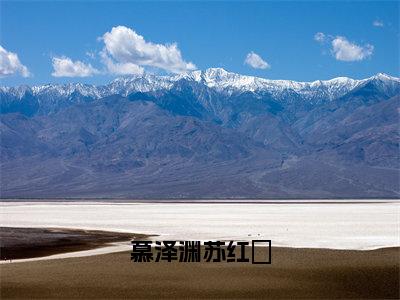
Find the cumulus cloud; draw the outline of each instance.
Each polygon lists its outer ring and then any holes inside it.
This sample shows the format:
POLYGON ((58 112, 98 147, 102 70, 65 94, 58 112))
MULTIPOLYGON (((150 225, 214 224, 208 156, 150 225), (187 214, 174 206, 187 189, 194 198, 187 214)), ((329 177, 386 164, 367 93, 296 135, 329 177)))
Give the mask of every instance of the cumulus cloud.
POLYGON ((363 46, 357 45, 349 41, 345 37, 339 36, 338 36, 331 41, 332 47, 332 52, 334 56, 337 60, 344 61, 360 61, 365 59, 369 57, 373 54, 374 47, 369 44, 363 46))
POLYGON ((103 63, 106 67, 108 72, 112 74, 119 75, 130 75, 135 74, 140 75, 144 73, 144 68, 138 65, 131 62, 127 62, 123 63, 119 62, 115 62, 106 52, 107 51, 102 51, 100 54, 103 63))
POLYGON ((253 52, 248 53, 245 59, 244 63, 256 69, 265 69, 270 68, 270 65, 257 54, 252 51, 253 52))
POLYGON ((323 43, 324 42, 326 38, 325 34, 321 32, 317 32, 314 36, 314 40, 320 43, 323 43))
POLYGON ((383 21, 379 20, 374 20, 373 22, 373 26, 378 27, 384 27, 384 25, 383 21))
POLYGON ((0 77, 2 77, 19 74, 24 77, 29 77, 30 73, 27 67, 21 63, 19 59, 17 54, 12 52, 8 51, 1 46, 0 47, 0 77))
POLYGON ((53 70, 52 76, 57 77, 89 77, 100 72, 89 64, 86 64, 80 61, 73 61, 67 57, 63 56, 61 57, 52 57, 52 63, 54 71, 53 70))
POLYGON ((112 28, 110 32, 106 32, 101 38, 104 42, 105 46, 102 52, 102 58, 110 72, 118 74, 126 74, 143 72, 143 66, 154 67, 173 73, 180 73, 197 69, 193 63, 184 61, 180 51, 176 43, 168 44, 157 44, 147 41, 133 30, 124 26, 118 26, 112 28))
POLYGON ((374 46, 369 44, 362 45, 358 45, 354 43, 349 41, 346 37, 341 36, 337 36, 327 35, 321 32, 317 32, 314 36, 314 40, 318 42, 323 46, 328 45, 332 46, 330 50, 332 54, 337 60, 350 62, 351 61, 360 61, 372 56, 374 50, 374 46))

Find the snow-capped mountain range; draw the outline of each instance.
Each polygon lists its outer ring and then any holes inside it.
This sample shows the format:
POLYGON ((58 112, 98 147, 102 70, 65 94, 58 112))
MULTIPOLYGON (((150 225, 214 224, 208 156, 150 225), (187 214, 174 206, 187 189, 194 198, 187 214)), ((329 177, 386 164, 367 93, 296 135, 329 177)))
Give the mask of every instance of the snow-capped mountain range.
POLYGON ((119 78, 106 85, 98 86, 82 84, 0 87, 0 131, 1 175, 1 197, 80 197, 175 198, 237 198, 287 197, 291 198, 386 197, 398 198, 400 194, 399 143, 400 79, 383 74, 360 80, 342 77, 325 81, 299 82, 284 80, 270 80, 231 73, 220 68, 170 76, 158 76, 149 74, 119 78))
POLYGON ((29 86, 9 87, 0 87, 1 96, 8 95, 20 100, 26 93, 30 93, 35 96, 50 96, 66 98, 78 93, 83 96, 96 99, 116 94, 126 96, 135 92, 153 92, 161 90, 170 90, 179 82, 183 80, 189 82, 201 84, 211 89, 228 94, 248 92, 257 93, 270 93, 275 97, 279 97, 288 93, 295 93, 307 99, 321 98, 330 99, 335 99, 358 87, 371 81, 379 81, 388 88, 393 88, 393 85, 400 84, 400 79, 381 73, 366 79, 357 80, 346 77, 340 77, 329 80, 319 80, 311 82, 300 82, 288 80, 272 80, 228 72, 221 68, 210 68, 204 71, 195 71, 177 75, 167 76, 160 76, 149 74, 117 78, 108 84, 99 86, 84 84, 81 83, 60 85, 56 84, 49 84, 30 87, 29 86))

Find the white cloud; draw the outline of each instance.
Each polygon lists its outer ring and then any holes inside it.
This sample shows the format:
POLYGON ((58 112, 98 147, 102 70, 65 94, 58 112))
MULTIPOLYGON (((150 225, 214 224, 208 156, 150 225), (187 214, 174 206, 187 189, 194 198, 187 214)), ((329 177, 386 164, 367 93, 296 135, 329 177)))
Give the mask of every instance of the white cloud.
POLYGON ((384 27, 384 25, 383 21, 379 20, 374 20, 372 24, 374 25, 372 26, 379 27, 384 27))
POLYGON ((324 33, 320 32, 317 32, 314 36, 314 40, 320 43, 326 42, 325 41, 326 37, 324 33))
POLYGON ((112 28, 110 32, 106 32, 101 38, 104 42, 105 46, 103 50, 102 58, 111 73, 124 74, 143 72, 143 66, 154 67, 162 69, 168 72, 176 73, 180 73, 196 69, 196 67, 193 63, 184 61, 180 51, 176 43, 163 45, 164 44, 155 44, 147 41, 133 30, 124 26, 118 26, 112 28))
POLYGON ((369 44, 362 46, 349 42, 346 38, 341 36, 338 36, 332 40, 332 52, 336 59, 342 61, 360 61, 365 59, 369 57, 373 54, 374 47, 369 44))
POLYGON ((31 75, 27 67, 22 64, 19 59, 17 54, 12 52, 8 51, 1 46, 0 47, 0 77, 3 77, 12 75, 19 74, 24 77, 28 77, 31 75))
POLYGON ((88 77, 93 75, 99 73, 99 71, 91 66, 91 64, 86 64, 80 61, 73 61, 67 57, 64 56, 60 57, 52 57, 52 63, 54 71, 53 70, 52 76, 57 77, 88 77))
POLYGON ((270 68, 270 65, 257 54, 252 51, 253 52, 248 53, 245 59, 244 63, 252 67, 252 68, 261 69, 265 69, 270 68))
POLYGON ((130 75, 135 74, 140 75, 144 73, 144 68, 143 68, 136 64, 130 62, 122 63, 116 62, 104 51, 103 50, 100 54, 102 61, 105 65, 109 73, 110 73, 118 75, 130 75))

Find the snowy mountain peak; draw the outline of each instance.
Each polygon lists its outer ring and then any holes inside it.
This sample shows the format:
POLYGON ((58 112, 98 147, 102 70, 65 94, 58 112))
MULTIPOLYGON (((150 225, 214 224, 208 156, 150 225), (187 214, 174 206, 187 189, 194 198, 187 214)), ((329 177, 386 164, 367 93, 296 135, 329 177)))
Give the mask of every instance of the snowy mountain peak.
POLYGON ((223 81, 230 75, 235 75, 237 74, 227 72, 227 71, 221 68, 209 68, 201 72, 200 70, 192 71, 185 73, 173 76, 172 78, 175 82, 182 79, 191 80, 198 82, 208 83, 218 81, 223 81))
POLYGON ((400 82, 400 78, 391 76, 387 74, 383 73, 378 73, 375 75, 368 79, 375 79, 383 81, 395 81, 400 82))
POLYGON ((209 68, 204 71, 204 77, 207 78, 213 78, 217 79, 218 78, 220 79, 225 78, 230 75, 234 75, 234 73, 227 72, 225 69, 221 68, 209 68))

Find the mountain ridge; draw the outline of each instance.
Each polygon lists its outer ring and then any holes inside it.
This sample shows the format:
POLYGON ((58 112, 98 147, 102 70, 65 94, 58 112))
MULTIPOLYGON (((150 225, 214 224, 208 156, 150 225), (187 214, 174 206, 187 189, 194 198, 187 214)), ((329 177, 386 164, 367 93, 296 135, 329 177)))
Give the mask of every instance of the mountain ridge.
MULTIPOLYGON (((147 91, 154 91, 160 89, 168 89, 172 87, 173 83, 183 79, 206 83, 208 87, 216 87, 220 86, 215 82, 222 81, 222 86, 229 87, 243 88, 242 91, 255 91, 257 86, 260 89, 267 89, 276 86, 282 89, 289 89, 297 91, 306 88, 324 86, 349 86, 349 90, 363 83, 376 79, 389 81, 400 82, 400 78, 391 76, 383 73, 378 73, 370 77, 358 80, 347 77, 338 77, 327 80, 318 80, 307 82, 288 80, 274 80, 228 72, 221 68, 210 68, 203 71, 193 71, 177 75, 166 76, 149 74, 125 76, 117 78, 105 85, 97 85, 77 83, 59 84, 50 84, 36 85, 32 87, 25 85, 14 87, 0 86, 0 91, 4 93, 13 93, 21 98, 26 91, 31 91, 35 96, 48 89, 56 89, 60 95, 69 95, 76 91, 81 92, 85 96, 91 95, 99 98, 113 94, 121 94, 121 90, 117 86, 126 86, 135 81, 146 80, 146 86, 141 86, 132 87, 132 91, 134 90, 142 92, 147 91)), ((121 95, 127 96, 126 92, 121 95)))

